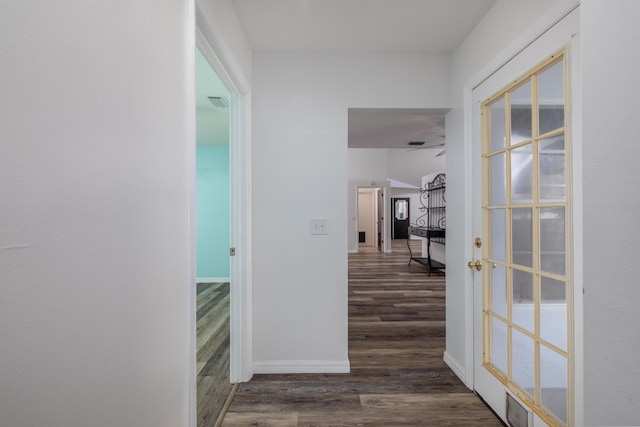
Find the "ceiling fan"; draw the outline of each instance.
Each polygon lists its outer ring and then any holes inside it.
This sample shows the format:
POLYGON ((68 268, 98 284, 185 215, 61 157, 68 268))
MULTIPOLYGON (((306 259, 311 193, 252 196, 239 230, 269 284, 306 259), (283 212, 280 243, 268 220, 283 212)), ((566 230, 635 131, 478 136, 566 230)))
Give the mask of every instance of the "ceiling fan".
MULTIPOLYGON (((408 144, 411 148, 406 151, 413 151, 425 149, 434 149, 441 148, 445 146, 445 135, 429 135, 426 137, 426 141, 410 141, 408 144)), ((442 149, 435 157, 439 157, 445 154, 446 150, 442 149)))

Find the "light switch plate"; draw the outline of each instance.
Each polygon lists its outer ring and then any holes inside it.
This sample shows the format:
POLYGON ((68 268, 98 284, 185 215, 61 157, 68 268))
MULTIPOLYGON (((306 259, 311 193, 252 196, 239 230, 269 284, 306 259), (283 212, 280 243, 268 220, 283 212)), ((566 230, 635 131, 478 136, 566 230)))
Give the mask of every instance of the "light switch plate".
POLYGON ((326 219, 311 219, 310 222, 310 230, 312 235, 327 235, 328 233, 328 220, 326 219))

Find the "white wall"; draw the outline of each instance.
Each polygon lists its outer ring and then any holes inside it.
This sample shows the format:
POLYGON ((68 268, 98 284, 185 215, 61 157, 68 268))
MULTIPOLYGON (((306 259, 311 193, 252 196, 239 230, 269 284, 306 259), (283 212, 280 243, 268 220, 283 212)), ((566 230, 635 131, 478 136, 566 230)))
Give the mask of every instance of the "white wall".
POLYGON ((388 160, 389 178, 410 184, 419 187, 422 185, 422 177, 427 174, 444 169, 446 156, 435 157, 442 149, 431 149, 415 150, 411 151, 403 149, 394 149, 388 150, 388 160))
POLYGON ((466 310, 467 296, 465 288, 466 275, 470 274, 466 265, 471 256, 472 242, 467 241, 466 237, 468 226, 465 219, 465 212, 467 208, 465 189, 466 185, 465 178, 468 166, 466 162, 464 147, 464 85, 544 13, 557 0, 516 1, 498 0, 494 6, 452 55, 452 109, 446 116, 447 151, 446 160, 447 182, 447 243, 446 248, 447 270, 446 301, 447 326, 446 335, 446 355, 448 360, 457 367, 457 373, 465 377, 470 370, 467 348, 473 344, 471 338, 466 336, 467 316, 473 315, 466 310))
POLYGON ((640 299, 637 268, 637 251, 640 234, 638 223, 640 200, 636 194, 640 186, 640 176, 637 165, 640 149, 638 144, 637 105, 640 98, 640 56, 636 53, 640 32, 637 19, 640 14, 640 2, 621 0, 604 1, 584 0, 581 7, 582 51, 583 134, 584 216, 584 290, 585 424, 593 426, 612 425, 640 425, 638 385, 640 381, 640 366, 637 361, 640 350, 640 336, 637 331, 640 315, 637 304, 640 299))
POLYGON ((137 2, 4 2, 0 19, 2 50, 0 72, 0 219, 0 426, 188 426, 192 371, 191 282, 194 278, 190 226, 189 196, 191 192, 195 134, 194 127, 194 74, 193 11, 189 1, 156 2, 145 0, 137 2))
POLYGON ((347 150, 348 162, 348 168, 347 173, 349 182, 360 181, 378 181, 382 184, 385 184, 389 175, 388 158, 388 149, 382 149, 352 148, 347 150))
POLYGON ((320 370, 343 369, 347 366, 347 202, 347 128, 348 108, 392 107, 397 108, 446 108, 449 104, 449 61, 446 55, 388 54, 258 53, 253 56, 254 208, 254 352, 257 370, 309 370, 315 366, 320 370), (326 218, 329 222, 329 236, 309 236, 309 218, 326 218), (287 215, 285 208, 293 203, 293 214, 287 215), (272 191, 276 183, 279 191, 272 191))

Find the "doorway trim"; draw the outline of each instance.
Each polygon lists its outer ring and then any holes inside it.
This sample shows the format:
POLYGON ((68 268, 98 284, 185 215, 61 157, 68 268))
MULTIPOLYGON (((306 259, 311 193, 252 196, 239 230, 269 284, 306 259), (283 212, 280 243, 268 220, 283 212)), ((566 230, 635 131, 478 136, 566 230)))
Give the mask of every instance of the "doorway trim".
MULTIPOLYGON (((473 177, 471 172, 473 139, 473 90, 498 71, 560 21, 580 6, 580 0, 561 0, 548 10, 542 17, 526 30, 498 55, 463 85, 463 100, 464 134, 463 147, 464 153, 464 190, 465 222, 462 224, 465 242, 473 242, 473 217, 470 213, 473 205, 473 177)), ((571 176, 573 191, 572 197, 573 201, 573 265, 574 283, 582 287, 582 219, 581 208, 583 204, 582 191, 582 157, 580 143, 572 145, 573 166, 571 176)), ((445 352, 444 360, 464 382, 469 389, 474 390, 474 344, 473 339, 474 319, 472 314, 474 309, 473 286, 473 274, 465 274, 464 294, 465 318, 465 369, 461 369, 445 352)), ((581 346, 575 346, 574 359, 574 425, 582 425, 584 409, 583 372, 583 352, 581 346)), ((582 342, 583 333, 582 312, 583 308, 582 295, 575 286, 573 311, 574 339, 576 343, 582 342)), ((572 117, 573 129, 571 129, 573 141, 581 141, 580 93, 576 93, 573 97, 572 117)), ((571 72, 572 90, 576 92, 579 87, 579 71, 575 65, 579 62, 577 48, 571 51, 571 72)), ((465 249, 465 259, 473 259, 473 245, 469 244, 465 249)))
MULTIPOLYGON (((230 246, 236 249, 235 256, 230 257, 230 379, 232 383, 248 381, 253 376, 252 342, 252 267, 251 225, 252 221, 251 188, 251 96, 248 84, 237 68, 225 61, 216 48, 217 44, 215 33, 196 3, 195 17, 196 25, 195 45, 201 52, 230 93, 229 127, 230 181, 230 246)), ((191 194, 190 199, 191 210, 195 211, 195 194, 191 194)), ((193 316, 193 332, 195 335, 195 316, 193 316)), ((195 301, 195 289, 191 300, 195 301)), ((196 400, 195 389, 192 399, 196 400)), ((195 352, 190 357, 195 360, 195 352)), ((195 344, 191 351, 195 351, 195 344)))
POLYGON ((379 203, 377 203, 377 192, 375 188, 367 189, 358 188, 358 200, 357 211, 358 215, 357 219, 358 243, 358 252, 362 247, 371 248, 378 248, 378 220, 379 216, 378 212, 379 208, 379 203), (368 207, 368 214, 371 216, 370 221, 367 227, 363 229, 364 224, 362 224, 360 215, 363 211, 365 207, 368 207), (363 203, 363 197, 368 195, 369 203, 363 203), (363 243, 360 238, 360 233, 365 233, 365 239, 363 243), (370 234, 367 241, 366 234, 370 234), (370 246, 366 244, 370 242, 370 246))
MULTIPOLYGON (((391 230, 390 219, 391 215, 390 188, 388 181, 383 185, 380 184, 374 181, 352 182, 355 189, 355 214, 354 218, 355 224, 354 228, 356 247, 355 251, 348 250, 351 253, 358 253, 358 234, 358 216, 359 212, 358 207, 358 197, 359 189, 380 189, 383 191, 384 199, 384 206, 380 207, 378 204, 378 211, 382 212, 383 220, 383 229, 382 238, 383 242, 382 247, 382 252, 387 253, 391 253, 391 230)), ((380 242, 376 242, 377 245, 380 242)))

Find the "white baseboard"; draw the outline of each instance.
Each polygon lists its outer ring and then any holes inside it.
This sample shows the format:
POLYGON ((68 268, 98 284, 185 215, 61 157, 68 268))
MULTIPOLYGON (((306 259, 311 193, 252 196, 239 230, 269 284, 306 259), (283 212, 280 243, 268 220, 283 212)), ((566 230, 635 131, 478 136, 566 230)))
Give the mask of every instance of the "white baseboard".
POLYGON ((348 253, 352 254, 355 253, 359 253, 358 249, 350 249, 349 248, 348 253))
POLYGON ((468 387, 466 373, 459 363, 452 357, 450 355, 446 350, 444 354, 443 360, 463 383, 468 387))
POLYGON ((196 283, 229 283, 230 281, 230 277, 207 277, 203 278, 196 278, 196 283))
POLYGON ((349 361, 300 360, 283 360, 279 361, 259 362, 254 363, 254 374, 275 374, 298 373, 350 373, 350 365, 349 361))

